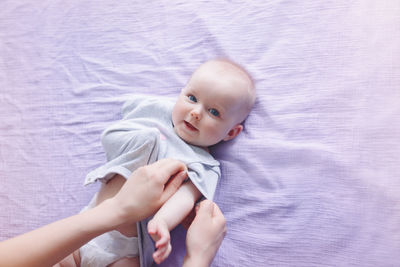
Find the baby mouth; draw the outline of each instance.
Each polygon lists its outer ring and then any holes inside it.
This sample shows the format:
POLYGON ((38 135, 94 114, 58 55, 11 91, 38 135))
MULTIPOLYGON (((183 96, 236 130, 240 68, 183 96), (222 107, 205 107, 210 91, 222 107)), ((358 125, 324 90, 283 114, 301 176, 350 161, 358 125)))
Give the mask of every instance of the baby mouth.
POLYGON ((192 131, 198 131, 198 129, 193 126, 193 125, 186 121, 184 121, 185 124, 188 129, 192 131))

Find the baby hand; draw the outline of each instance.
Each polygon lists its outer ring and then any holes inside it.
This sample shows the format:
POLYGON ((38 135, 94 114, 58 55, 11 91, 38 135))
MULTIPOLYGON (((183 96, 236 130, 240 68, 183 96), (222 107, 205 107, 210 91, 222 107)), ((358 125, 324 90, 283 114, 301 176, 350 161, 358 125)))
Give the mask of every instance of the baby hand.
POLYGON ((170 235, 167 224, 163 220, 159 219, 155 219, 153 218, 148 224, 147 229, 148 227, 148 232, 156 243, 155 245, 156 249, 156 250, 153 254, 153 258, 156 263, 159 264, 166 259, 169 255, 172 249, 170 242, 170 235))

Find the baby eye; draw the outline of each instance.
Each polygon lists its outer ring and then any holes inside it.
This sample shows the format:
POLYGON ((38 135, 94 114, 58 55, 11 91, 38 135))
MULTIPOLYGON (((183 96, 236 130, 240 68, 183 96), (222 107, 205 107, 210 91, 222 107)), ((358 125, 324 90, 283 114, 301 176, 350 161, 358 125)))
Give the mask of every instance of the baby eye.
POLYGON ((195 102, 197 102, 197 100, 195 96, 191 95, 188 96, 188 97, 190 101, 195 102))
POLYGON ((209 112, 214 116, 218 117, 219 116, 219 112, 215 109, 211 108, 210 110, 209 108, 209 112))

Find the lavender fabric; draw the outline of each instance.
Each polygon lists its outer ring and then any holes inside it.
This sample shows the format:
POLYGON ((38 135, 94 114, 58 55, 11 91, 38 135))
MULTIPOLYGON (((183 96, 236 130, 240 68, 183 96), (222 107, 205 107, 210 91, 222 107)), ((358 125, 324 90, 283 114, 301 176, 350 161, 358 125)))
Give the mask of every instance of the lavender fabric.
MULTIPOLYGON (((400 2, 396 0, 315 1, 136 1, 86 0, 54 1, 2 0, 0 7, 0 240, 5 239, 79 212, 97 190, 97 186, 82 187, 85 174, 106 162, 100 142, 100 133, 113 122, 121 118, 120 110, 126 96, 133 93, 176 96, 198 64, 215 57, 228 57, 245 66, 253 76, 256 83, 258 100, 246 123, 244 132, 234 140, 213 147, 212 152, 221 163, 222 177, 214 199, 226 216, 228 232, 212 266, 398 266, 400 261, 400 40, 400 2)), ((185 230, 179 226, 172 234, 173 252, 163 266, 179 266, 183 259, 185 230)))

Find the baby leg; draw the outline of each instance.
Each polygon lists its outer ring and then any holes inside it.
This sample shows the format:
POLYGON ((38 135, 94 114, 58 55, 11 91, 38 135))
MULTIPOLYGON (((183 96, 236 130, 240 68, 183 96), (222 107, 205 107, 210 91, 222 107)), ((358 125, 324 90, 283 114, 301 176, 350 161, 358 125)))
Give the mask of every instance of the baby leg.
POLYGON ((79 250, 76 250, 75 252, 69 255, 61 261, 52 267, 79 267, 80 265, 80 257, 79 250))
MULTIPOLYGON (((94 205, 98 205, 105 200, 110 198, 117 194, 120 189, 127 180, 121 176, 117 175, 110 180, 105 184, 102 184, 101 188, 97 195, 94 205)), ((114 236, 120 240, 138 236, 137 235, 137 231, 136 224, 126 224, 128 225, 123 225, 111 232, 107 233, 108 235, 114 236)), ((72 254, 64 259, 59 264, 54 266, 61 267, 71 267, 80 266, 80 263, 83 263, 85 255, 80 255, 79 249, 72 254)), ((111 264, 107 265, 112 267, 135 266, 139 266, 139 260, 138 256, 136 257, 125 257, 118 259, 118 256, 116 261, 110 260, 111 264)), ((92 254, 93 258, 96 258, 96 250, 92 254)), ((87 265, 91 266, 99 266, 95 263, 87 265)), ((90 244, 90 243, 81 248, 84 248, 90 244)), ((112 236, 111 240, 115 240, 112 236)), ((111 257, 114 259, 115 256, 111 257)))
POLYGON ((140 264, 139 257, 129 258, 126 257, 126 258, 121 259, 107 266, 110 267, 127 267, 140 266, 140 264))

